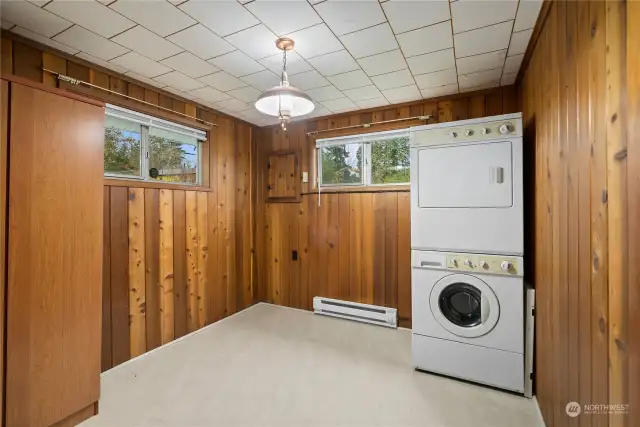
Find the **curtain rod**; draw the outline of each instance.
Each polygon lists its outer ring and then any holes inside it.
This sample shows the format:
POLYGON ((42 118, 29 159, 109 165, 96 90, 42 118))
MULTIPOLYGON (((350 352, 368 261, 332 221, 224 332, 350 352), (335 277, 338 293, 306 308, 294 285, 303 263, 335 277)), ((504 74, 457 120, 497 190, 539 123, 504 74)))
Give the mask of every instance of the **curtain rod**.
POLYGON ((82 84, 94 88, 135 101, 141 103, 173 113, 208 125, 218 127, 219 125, 182 113, 142 100, 108 89, 101 87, 85 81, 79 80, 63 74, 44 68, 41 69, 44 71, 53 74, 60 80, 74 85, 78 85, 82 84))
POLYGON ((375 125, 413 120, 427 120, 431 118, 431 115, 420 115, 422 116, 417 116, 406 118, 394 119, 368 123, 341 127, 329 129, 319 130, 308 132, 305 134, 308 136, 316 135, 323 132, 330 132, 349 129, 364 128, 368 128, 375 125))

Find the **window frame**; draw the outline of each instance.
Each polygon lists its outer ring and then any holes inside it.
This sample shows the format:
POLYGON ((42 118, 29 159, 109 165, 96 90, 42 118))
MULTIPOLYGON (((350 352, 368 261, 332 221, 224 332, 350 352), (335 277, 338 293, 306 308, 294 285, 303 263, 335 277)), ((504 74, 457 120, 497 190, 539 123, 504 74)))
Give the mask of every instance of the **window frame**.
POLYGON ((151 116, 147 114, 110 104, 107 104, 105 110, 105 117, 109 116, 139 124, 141 129, 140 136, 140 176, 118 174, 103 171, 103 175, 105 179, 111 179, 121 181, 129 181, 152 184, 158 184, 170 186, 185 186, 198 188, 203 186, 203 150, 202 145, 208 140, 208 133, 203 130, 167 120, 151 116), (196 141, 196 182, 192 183, 188 182, 176 182, 156 180, 149 176, 149 163, 150 157, 149 136, 149 132, 152 127, 183 134, 194 137, 196 141))
POLYGON ((398 187, 410 185, 410 181, 405 182, 385 183, 372 183, 373 178, 371 162, 372 156, 372 145, 374 142, 405 137, 410 139, 410 133, 409 129, 403 129, 399 130, 386 131, 330 138, 316 139, 316 188, 362 187, 398 187), (322 183, 322 149, 326 147, 338 145, 348 145, 351 144, 361 144, 363 156, 362 161, 362 179, 361 183, 344 183, 326 184, 322 183), (338 141, 346 141, 341 143, 338 141))

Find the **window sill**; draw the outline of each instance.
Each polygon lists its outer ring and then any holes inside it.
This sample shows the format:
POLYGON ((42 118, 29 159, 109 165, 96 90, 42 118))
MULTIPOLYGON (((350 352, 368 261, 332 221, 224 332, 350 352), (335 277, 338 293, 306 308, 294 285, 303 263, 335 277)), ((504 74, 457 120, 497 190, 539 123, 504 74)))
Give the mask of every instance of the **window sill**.
POLYGON ((211 188, 203 186, 196 186, 190 185, 159 182, 154 182, 138 180, 124 179, 112 178, 104 177, 104 185, 107 186, 126 187, 160 189, 181 190, 207 192, 212 192, 211 188))
MULTIPOLYGON (((398 184, 396 185, 386 185, 364 186, 341 186, 321 187, 320 191, 321 194, 340 193, 370 193, 393 192, 410 192, 410 184, 398 184)), ((314 194, 318 194, 318 187, 316 187, 312 190, 302 195, 314 194)))

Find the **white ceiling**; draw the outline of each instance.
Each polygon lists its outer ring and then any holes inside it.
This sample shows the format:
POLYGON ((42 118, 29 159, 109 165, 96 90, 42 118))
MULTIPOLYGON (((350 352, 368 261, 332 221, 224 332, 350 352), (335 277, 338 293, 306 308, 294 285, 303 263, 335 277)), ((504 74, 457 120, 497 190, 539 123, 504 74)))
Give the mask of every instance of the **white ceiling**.
POLYGON ((288 70, 292 84, 308 92, 317 105, 313 117, 511 84, 515 79, 543 0, 236 0, 1 0, 2 28, 142 81, 258 125, 274 124, 274 119, 257 112, 252 105, 260 91, 278 84, 282 58, 274 43, 278 36, 289 36, 295 40, 295 52, 288 54, 288 70))

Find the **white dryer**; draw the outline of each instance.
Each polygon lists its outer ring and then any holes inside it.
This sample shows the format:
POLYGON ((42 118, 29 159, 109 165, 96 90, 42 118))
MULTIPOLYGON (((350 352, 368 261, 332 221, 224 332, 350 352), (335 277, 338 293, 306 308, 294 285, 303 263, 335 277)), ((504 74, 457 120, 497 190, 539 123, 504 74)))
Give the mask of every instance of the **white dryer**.
POLYGON ((521 257, 438 252, 413 250, 412 255, 412 329, 413 362, 416 368, 523 393, 531 376, 531 365, 525 369, 524 298, 523 266, 521 257))
POLYGON ((523 254, 523 197, 522 128, 521 113, 415 127, 411 127, 411 244, 413 249, 467 252, 491 254, 506 254, 519 256, 523 254))

